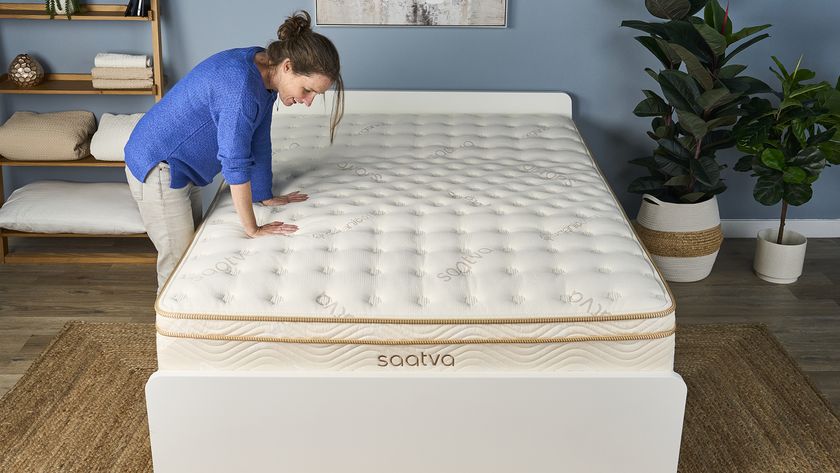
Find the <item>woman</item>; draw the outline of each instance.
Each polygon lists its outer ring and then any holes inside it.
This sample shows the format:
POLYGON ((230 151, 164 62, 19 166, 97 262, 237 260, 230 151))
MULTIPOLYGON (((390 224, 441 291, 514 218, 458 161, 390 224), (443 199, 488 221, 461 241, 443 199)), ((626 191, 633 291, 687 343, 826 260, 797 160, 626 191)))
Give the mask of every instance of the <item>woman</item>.
POLYGON ((159 291, 189 245, 201 216, 200 187, 209 184, 220 171, 230 186, 233 202, 247 237, 293 233, 298 227, 277 221, 258 226, 251 203, 275 206, 306 200, 309 196, 297 192, 279 196, 272 195, 271 148, 270 133, 273 103, 278 100, 284 105, 303 104, 310 106, 316 95, 323 93, 334 85, 336 89, 330 126, 331 143, 343 112, 343 89, 338 52, 330 40, 311 30, 311 18, 307 12, 299 11, 285 21, 278 30, 278 38, 265 49, 260 47, 232 49, 215 54, 199 64, 174 86, 138 123, 125 146, 127 180, 148 234, 158 251, 157 268, 159 291))

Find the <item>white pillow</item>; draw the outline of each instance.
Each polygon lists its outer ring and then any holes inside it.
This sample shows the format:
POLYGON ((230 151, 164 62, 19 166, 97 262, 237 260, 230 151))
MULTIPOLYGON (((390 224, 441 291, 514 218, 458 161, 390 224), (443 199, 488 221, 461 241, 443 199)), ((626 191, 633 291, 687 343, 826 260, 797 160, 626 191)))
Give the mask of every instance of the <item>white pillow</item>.
POLYGON ((41 233, 127 234, 146 232, 138 208, 126 183, 83 183, 59 181, 37 181, 14 190, 7 201, 0 209, 0 227, 11 230, 41 233))
POLYGON ((108 113, 104 113, 100 118, 99 125, 91 140, 90 151, 96 160, 115 161, 125 161, 124 149, 133 129, 144 114, 140 113, 125 115, 117 115, 108 113))

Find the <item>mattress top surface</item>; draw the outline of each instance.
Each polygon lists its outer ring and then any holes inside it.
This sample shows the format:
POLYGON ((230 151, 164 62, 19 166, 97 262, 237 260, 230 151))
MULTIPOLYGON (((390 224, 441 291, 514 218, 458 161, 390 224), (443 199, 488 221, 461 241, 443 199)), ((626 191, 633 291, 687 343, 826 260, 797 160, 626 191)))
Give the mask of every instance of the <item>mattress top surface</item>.
POLYGON ((300 230, 290 236, 246 237, 227 189, 223 187, 185 256, 161 292, 156 305, 158 315, 169 317, 406 323, 438 323, 449 321, 518 322, 528 320, 654 318, 674 312, 673 297, 639 242, 571 119, 556 114, 448 114, 444 115, 362 114, 344 116, 333 145, 327 146, 328 122, 321 116, 274 116, 273 135, 274 195, 298 191, 309 195, 306 201, 275 207, 254 205, 258 224, 279 221, 296 224, 300 230))

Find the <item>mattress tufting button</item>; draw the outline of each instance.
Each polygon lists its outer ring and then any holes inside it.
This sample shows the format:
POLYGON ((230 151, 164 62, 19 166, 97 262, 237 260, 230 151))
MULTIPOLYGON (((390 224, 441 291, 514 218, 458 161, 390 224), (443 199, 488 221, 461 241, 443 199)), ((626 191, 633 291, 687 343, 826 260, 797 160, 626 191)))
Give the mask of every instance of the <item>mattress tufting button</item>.
POLYGON ((509 275, 514 275, 518 274, 519 271, 512 267, 507 267, 505 270, 505 272, 509 275))
POLYGON ((469 296, 464 299, 465 304, 469 306, 473 306, 477 304, 478 303, 478 299, 474 296, 469 296))
POLYGON ((380 297, 373 295, 368 298, 368 301, 369 305, 374 306, 381 304, 382 301, 380 297))
POLYGON ((525 300, 524 296, 520 295, 516 295, 512 297, 512 299, 513 303, 518 304, 522 304, 526 301, 525 300))
POLYGON ((557 275, 561 275, 566 273, 564 269, 559 267, 555 267, 557 268, 553 268, 552 272, 557 275))
POLYGON ((422 296, 415 298, 415 303, 420 306, 426 306, 428 305, 430 301, 427 297, 422 296))
POLYGON ((613 272, 613 270, 609 268, 605 267, 600 267, 602 268, 598 268, 598 272, 604 273, 608 274, 613 272))

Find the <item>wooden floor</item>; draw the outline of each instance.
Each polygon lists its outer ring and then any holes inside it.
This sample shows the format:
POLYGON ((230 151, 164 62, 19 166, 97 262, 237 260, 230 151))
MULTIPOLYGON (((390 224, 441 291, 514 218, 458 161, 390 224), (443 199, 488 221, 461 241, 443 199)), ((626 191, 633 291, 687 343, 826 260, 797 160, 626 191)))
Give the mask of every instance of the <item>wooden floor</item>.
MULTIPOLYGON (((677 303, 677 320, 681 323, 766 323, 802 368, 832 403, 836 412, 840 412, 840 239, 809 239, 804 276, 794 285, 774 285, 758 280, 751 271, 754 243, 753 239, 727 239, 724 244, 712 275, 699 283, 671 284, 677 303)), ((153 304, 156 278, 153 265, 136 266, 118 265, 0 265, 0 394, 6 393, 67 320, 123 322, 154 322, 153 304)))

